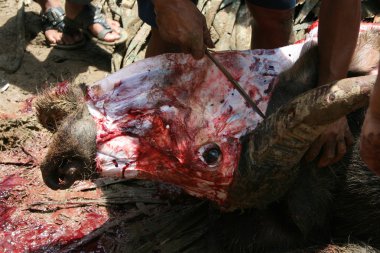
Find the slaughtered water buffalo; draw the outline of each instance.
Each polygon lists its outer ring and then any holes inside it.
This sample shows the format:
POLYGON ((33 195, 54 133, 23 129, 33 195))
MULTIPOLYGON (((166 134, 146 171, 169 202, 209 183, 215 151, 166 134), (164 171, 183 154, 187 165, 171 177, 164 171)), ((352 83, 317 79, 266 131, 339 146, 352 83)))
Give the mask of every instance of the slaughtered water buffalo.
MULTIPOLYGON (((261 109, 271 115, 262 121, 244 101, 228 81, 208 59, 196 61, 189 56, 178 54, 163 55, 133 64, 95 84, 81 89, 64 84, 41 95, 36 103, 40 122, 55 133, 41 169, 44 181, 52 189, 66 189, 78 180, 103 176, 162 181, 178 186, 191 195, 210 200, 223 211, 208 227, 208 233, 211 241, 217 242, 209 252, 276 252, 290 250, 301 252, 356 252, 360 249, 375 253, 380 246, 380 178, 375 175, 361 162, 357 142, 341 162, 327 168, 316 168, 315 164, 302 164, 302 158, 309 146, 325 128, 327 124, 347 114, 350 126, 357 141, 368 96, 376 77, 372 75, 349 78, 315 89, 317 74, 317 46, 311 41, 305 43, 278 49, 220 53, 214 54, 231 72, 261 109)), ((377 68, 380 39, 377 32, 369 31, 361 35, 350 69, 352 75, 365 75, 377 68)))

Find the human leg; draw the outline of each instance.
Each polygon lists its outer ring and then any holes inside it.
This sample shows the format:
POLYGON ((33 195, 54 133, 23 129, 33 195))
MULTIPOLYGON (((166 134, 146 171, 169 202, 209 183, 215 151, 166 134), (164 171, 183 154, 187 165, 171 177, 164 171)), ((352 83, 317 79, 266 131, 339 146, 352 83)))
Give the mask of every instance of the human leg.
POLYGON ((172 43, 168 42, 163 39, 162 38, 157 28, 156 27, 152 27, 151 32, 151 36, 149 40, 145 55, 146 58, 166 53, 177 53, 181 52, 181 51, 180 47, 172 43))
POLYGON ((247 5, 253 17, 253 21, 251 45, 251 49, 270 49, 288 45, 292 39, 292 31, 295 0, 247 0, 247 5))
POLYGON ((65 22, 70 24, 70 26, 78 26, 91 34, 94 38, 98 38, 98 42, 113 43, 118 44, 124 42, 119 40, 126 38, 121 38, 121 33, 120 24, 115 21, 110 19, 106 19, 95 6, 91 5, 91 0, 67 0, 65 5, 66 13, 66 18, 65 22))
MULTIPOLYGON (((190 23, 184 22, 185 23, 178 22, 172 26, 171 25, 172 19, 164 19, 168 17, 164 15, 158 15, 158 19, 162 21, 160 29, 157 25, 156 20, 155 6, 153 5, 153 1, 138 0, 139 17, 146 23, 152 27, 152 30, 145 56, 146 58, 165 53, 177 53, 179 52, 190 53, 199 57, 195 52, 190 49, 199 48, 203 46, 202 40, 197 40, 186 46, 182 43, 182 48, 180 45, 183 40, 177 38, 181 37, 181 31, 182 33, 182 39, 187 40, 183 38, 184 32, 191 37, 191 32, 195 33, 200 31, 196 29, 190 30, 188 24, 190 23), (200 47, 196 47, 197 41, 202 43, 200 47), (177 32, 174 37, 168 35, 173 35, 173 31, 177 32), (185 32, 189 30, 190 32, 185 32)), ((190 18, 195 25, 199 12, 195 5, 185 5, 185 8, 180 2, 167 3, 177 7, 171 10, 178 10, 177 3, 187 11, 187 18, 193 14, 194 14, 193 19, 190 18), (186 7, 190 7, 187 10, 186 7)), ((201 33, 203 33, 203 38, 210 38, 205 40, 205 44, 211 47, 213 44, 209 35, 206 25, 203 26, 203 32, 201 28, 201 33)), ((157 6, 160 4, 156 2, 156 8, 161 9, 157 6)), ((191 1, 196 4, 196 0, 191 1)), ((200 53, 202 53, 202 49, 199 49, 200 53)), ((183 21, 187 19, 183 19, 178 21, 183 21)), ((186 4, 188 4, 187 0, 185 0, 186 4)), ((186 16, 186 12, 182 14, 186 16)), ((162 2, 160 6, 162 7, 162 2)), ((198 38, 200 37, 194 36, 198 38)))
MULTIPOLYGON (((318 86, 327 84, 346 77, 357 42, 360 27, 361 7, 361 0, 323 0, 321 4, 319 15, 318 42, 318 56, 319 60, 318 69, 318 86)), ((353 143, 353 137, 351 133, 345 116, 327 127, 325 131, 311 146, 305 157, 306 161, 318 160, 318 166, 323 167, 336 163, 342 158, 353 143)))
POLYGON ((43 28, 44 34, 48 43, 53 46, 65 48, 80 46, 83 38, 79 33, 68 34, 63 32, 64 28, 64 24, 63 20, 65 14, 60 0, 34 0, 39 4, 41 8, 43 28))

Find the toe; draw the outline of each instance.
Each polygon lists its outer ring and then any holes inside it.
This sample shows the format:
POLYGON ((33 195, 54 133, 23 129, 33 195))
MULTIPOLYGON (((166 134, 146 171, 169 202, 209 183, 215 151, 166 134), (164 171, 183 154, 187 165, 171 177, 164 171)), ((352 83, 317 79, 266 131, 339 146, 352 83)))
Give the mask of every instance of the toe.
POLYGON ((104 40, 108 42, 112 42, 117 40, 120 39, 120 35, 114 32, 113 32, 106 34, 106 36, 104 38, 104 40))
POLYGON ((45 35, 46 39, 50 42, 48 43, 54 44, 58 43, 58 39, 59 41, 62 35, 61 33, 56 30, 47 30, 45 33, 45 35))
POLYGON ((120 26, 119 22, 109 19, 107 19, 107 22, 110 26, 112 30, 118 33, 120 33, 120 26))
MULTIPOLYGON (((118 32, 113 31, 108 33, 107 33, 103 39, 101 39, 107 42, 113 42, 121 38, 118 32)), ((90 32, 96 36, 105 29, 102 25, 98 24, 95 24, 91 26, 89 28, 90 32)), ((120 29, 119 27, 118 29, 120 29)))
POLYGON ((62 36, 56 36, 55 39, 55 43, 58 44, 64 44, 64 42, 62 36))

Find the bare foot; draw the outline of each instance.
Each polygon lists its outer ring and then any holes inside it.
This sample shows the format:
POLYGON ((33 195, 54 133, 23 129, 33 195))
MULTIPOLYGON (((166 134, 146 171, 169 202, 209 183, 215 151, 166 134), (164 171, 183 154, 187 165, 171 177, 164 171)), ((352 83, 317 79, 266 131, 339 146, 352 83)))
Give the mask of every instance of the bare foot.
POLYGON ((49 44, 60 44, 61 40, 62 42, 63 33, 58 31, 59 30, 49 29, 51 30, 46 30, 44 33, 45 37, 49 44))
POLYGON ((44 32, 46 40, 52 45, 56 44, 61 45, 73 45, 83 40, 83 35, 80 33, 79 32, 72 35, 70 35, 66 34, 54 29, 49 29, 51 30, 47 30, 44 32))
MULTIPOLYGON (((111 19, 106 19, 107 24, 111 27, 112 31, 106 34, 103 40, 107 42, 113 42, 119 39, 120 39, 120 24, 117 22, 111 19)), ((86 5, 81 5, 66 1, 66 14, 67 18, 74 20, 78 16, 85 6, 86 5)), ((90 25, 87 27, 92 34, 96 37, 101 32, 105 29, 101 24, 95 23, 90 25)))
POLYGON ((57 44, 62 45, 69 45, 74 44, 82 40, 83 40, 83 35, 79 33, 75 33, 70 35, 69 34, 65 34, 61 31, 63 26, 64 11, 60 0, 35 0, 41 7, 43 15, 44 33, 45 37, 49 44, 53 45, 57 44), (49 11, 50 13, 54 12, 54 21, 51 20, 51 14, 49 19, 49 11), (52 22, 56 22, 55 24, 52 22))
MULTIPOLYGON (((112 31, 112 32, 106 34, 104 38, 104 41, 111 42, 118 41, 116 40, 120 39, 120 24, 116 21, 107 18, 106 20, 108 25, 111 27, 112 31)), ((89 30, 93 33, 91 34, 95 35, 95 36, 101 32, 104 28, 102 25, 98 24, 93 24, 89 26, 89 30)))

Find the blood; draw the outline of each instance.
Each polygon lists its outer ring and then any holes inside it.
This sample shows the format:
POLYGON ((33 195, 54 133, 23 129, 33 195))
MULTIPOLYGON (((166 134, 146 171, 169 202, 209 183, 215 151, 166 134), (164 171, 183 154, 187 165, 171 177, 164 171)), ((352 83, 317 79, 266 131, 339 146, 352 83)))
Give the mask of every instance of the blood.
POLYGON ((68 90, 70 84, 69 81, 66 80, 62 82, 56 84, 55 91, 56 95, 62 95, 67 94, 68 90))
POLYGON ((14 253, 29 252, 49 252, 53 253, 58 252, 65 247, 65 245, 70 244, 90 233, 103 224, 108 218, 101 212, 97 211, 96 207, 90 207, 79 209, 65 209, 48 214, 41 215, 32 213, 26 210, 24 203, 28 201, 33 193, 32 187, 29 195, 26 187, 31 185, 31 181, 16 175, 11 175, 4 178, 0 183, 0 252, 10 252, 14 253), (78 217, 69 222, 63 223, 60 219, 60 212, 66 217, 78 217))
POLYGON ((0 191, 5 189, 10 190, 14 187, 21 184, 26 183, 26 180, 22 178, 17 176, 18 175, 11 175, 3 179, 0 183, 0 191))
POLYGON ((10 119, 15 118, 15 115, 8 114, 2 113, 0 113, 0 120, 6 120, 10 119))
POLYGON ((260 58, 254 57, 252 60, 252 62, 249 67, 249 70, 253 72, 256 71, 258 71, 260 67, 260 65, 263 63, 258 59, 260 58))
POLYGON ((35 96, 34 96, 32 97, 31 97, 25 100, 23 104, 22 105, 21 109, 19 111, 22 113, 28 113, 33 111, 33 101, 35 98, 35 96))
MULTIPOLYGON (((99 173, 109 176, 126 176, 141 179, 164 181, 178 186, 196 196, 207 197, 220 203, 223 199, 239 160, 240 148, 240 138, 245 132, 253 129, 260 120, 220 70, 207 58, 197 61, 191 58, 172 54, 160 56, 160 71, 153 74, 147 69, 140 69, 142 83, 134 83, 134 77, 122 76, 123 82, 112 87, 108 81, 92 87, 89 96, 90 101, 100 112, 94 118, 97 124, 97 146, 98 150, 97 163, 99 173), (208 143, 217 143, 223 156, 216 168, 210 168, 200 157, 199 149, 208 143)), ((278 74, 290 61, 282 61, 282 52, 275 50, 255 50, 251 52, 226 52, 214 54, 264 111, 272 89, 268 88, 278 74)), ((117 80, 122 77, 117 74, 108 80, 117 80)))
POLYGON ((316 21, 310 25, 306 30, 306 33, 311 33, 309 32, 315 29, 319 26, 319 21, 316 21))

